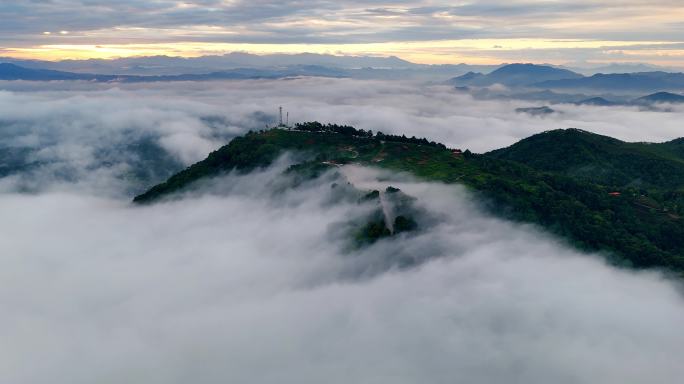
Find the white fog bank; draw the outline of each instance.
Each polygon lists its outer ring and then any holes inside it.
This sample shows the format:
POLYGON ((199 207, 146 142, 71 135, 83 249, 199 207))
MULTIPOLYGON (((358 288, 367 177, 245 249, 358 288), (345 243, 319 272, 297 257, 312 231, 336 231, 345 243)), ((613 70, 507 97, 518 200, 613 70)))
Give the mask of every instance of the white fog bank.
POLYGON ((515 108, 531 104, 511 101, 476 101, 449 88, 406 83, 333 79, 130 85, 0 82, 0 157, 0 383, 41 384, 387 383, 566 384, 679 383, 684 375, 681 359, 684 354, 684 303, 680 285, 654 272, 631 272, 607 266, 600 255, 581 254, 536 228, 499 221, 479 211, 476 199, 457 186, 423 183, 352 166, 342 169, 359 188, 383 188, 391 184, 418 198, 419 204, 437 220, 434 226, 353 251, 339 227, 373 208, 345 201, 332 203, 329 178, 274 195, 269 183, 286 167, 286 161, 249 176, 229 176, 210 184, 212 192, 145 207, 131 205, 133 193, 206 156, 236 135, 274 123, 278 105, 283 105, 294 122, 313 120, 353 125, 361 129, 427 137, 454 147, 486 152, 548 129, 575 127, 632 141, 662 141, 682 136, 682 108, 666 113, 624 108, 554 106, 559 112, 543 118, 514 113, 515 108), (399 268, 398 258, 416 260, 414 267, 399 268))
POLYGON ((561 104, 553 106, 557 113, 543 117, 514 112, 517 107, 541 106, 543 102, 508 100, 477 100, 448 86, 408 82, 318 78, 302 78, 286 80, 252 80, 236 81, 105 85, 73 83, 0 82, 0 110, 3 120, 22 122, 26 125, 50 124, 64 128, 63 119, 76 122, 69 129, 95 124, 106 131, 119 131, 130 127, 143 128, 170 135, 186 134, 196 138, 195 150, 168 143, 167 148, 186 161, 196 160, 200 151, 211 147, 207 127, 203 132, 201 117, 222 117, 222 133, 240 133, 247 129, 260 129, 277 121, 277 108, 282 105, 289 112, 292 122, 317 120, 323 122, 350 124, 362 129, 428 137, 446 144, 483 152, 509 145, 530 135, 551 129, 575 127, 629 141, 664 141, 684 136, 684 129, 679 122, 684 118, 684 106, 670 105, 670 112, 647 111, 625 106, 604 107, 561 104))
MULTIPOLYGON (((606 266, 599 257, 579 254, 531 228, 515 226, 481 214, 464 191, 457 187, 397 180, 390 182, 416 198, 430 211, 440 215, 440 223, 425 233, 383 241, 357 253, 344 251, 344 239, 330 235, 333 226, 366 209, 350 203, 329 204, 330 183, 315 183, 274 197, 246 177, 230 177, 222 181, 232 192, 228 195, 210 195, 144 207, 134 207, 125 202, 67 193, 50 193, 34 196, 7 194, 0 196, 0 211, 14 213, 0 217, 0 302, 4 313, 0 320, 0 382, 12 383, 268 383, 642 383, 676 383, 682 376, 684 301, 674 285, 654 273, 633 273, 606 266), (383 273, 362 277, 364 263, 387 261, 403 251, 429 260, 409 270, 392 268, 383 273), (348 272, 360 271, 359 279, 348 272)), ((377 182, 376 172, 355 168, 346 171, 359 186, 389 185, 389 181, 377 182)))

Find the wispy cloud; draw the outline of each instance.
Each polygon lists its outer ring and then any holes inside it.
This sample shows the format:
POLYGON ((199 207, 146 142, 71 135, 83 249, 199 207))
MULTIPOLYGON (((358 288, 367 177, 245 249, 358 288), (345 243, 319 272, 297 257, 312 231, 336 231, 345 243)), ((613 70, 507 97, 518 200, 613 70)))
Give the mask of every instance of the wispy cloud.
POLYGON ((366 81, 345 79, 306 78, 295 80, 271 81, 262 80, 189 83, 121 84, 2 82, 0 86, 12 91, 0 91, 0 147, 25 151, 27 157, 23 161, 32 165, 22 175, 0 180, 0 190, 23 190, 70 189, 74 185, 103 194, 120 196, 145 187, 141 182, 159 181, 175 170, 199 160, 234 136, 252 129, 261 129, 276 121, 277 107, 283 104, 293 122, 314 120, 349 124, 365 129, 431 138, 453 147, 482 152, 510 145, 523 138, 550 129, 575 127, 629 141, 664 141, 684 136, 681 126, 684 108, 673 106, 671 112, 641 111, 635 107, 604 107, 557 105, 552 107, 558 112, 543 118, 516 113, 515 108, 542 105, 534 102, 507 100, 481 101, 442 85, 425 85, 392 81, 366 81), (131 184, 112 184, 111 180, 129 180, 131 184))
MULTIPOLYGON (((521 48, 520 52, 535 52, 540 46, 532 41, 561 39, 591 42, 684 42, 684 31, 681 20, 684 16, 684 7, 679 1, 601 1, 589 0, 569 2, 545 1, 481 1, 456 4, 446 1, 413 0, 372 2, 368 1, 212 1, 95 1, 62 0, 47 2, 26 2, 0 5, 0 45, 8 54, 55 58, 77 54, 77 50, 64 48, 81 46, 80 56, 102 56, 166 53, 180 55, 202 54, 187 43, 228 44, 215 49, 219 51, 246 49, 256 52, 313 51, 383 54, 393 54, 404 42, 419 42, 420 52, 399 52, 403 57, 425 62, 485 62, 505 61, 515 57, 508 52, 479 52, 493 46, 488 41, 471 50, 458 50, 459 44, 451 43, 449 52, 440 51, 438 42, 480 39, 506 41, 528 41, 529 45, 521 48), (138 44, 113 51, 106 51, 107 46, 125 46, 138 44), (375 47, 353 48, 355 44, 375 44, 375 47), (277 48, 276 44, 292 44, 297 46, 277 48), (22 49, 45 47, 41 50, 26 51, 22 49)), ((574 46, 565 44, 537 54, 552 62, 577 60, 568 49, 574 46)), ((682 64, 680 55, 668 56, 643 50, 644 60, 669 64, 682 64)), ((607 53, 600 43, 585 52, 587 60, 622 60, 607 53)))

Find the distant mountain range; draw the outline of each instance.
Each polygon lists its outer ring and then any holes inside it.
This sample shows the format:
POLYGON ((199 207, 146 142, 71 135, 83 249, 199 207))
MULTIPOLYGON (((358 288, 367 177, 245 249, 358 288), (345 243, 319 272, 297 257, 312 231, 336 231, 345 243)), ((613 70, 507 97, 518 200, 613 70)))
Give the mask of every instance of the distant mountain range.
POLYGON ((645 106, 654 106, 660 104, 677 104, 684 103, 684 96, 682 95, 666 92, 658 92, 626 101, 614 101, 608 100, 602 97, 593 97, 573 103, 579 105, 606 106, 626 105, 645 106))
MULTIPOLYGON (((596 98, 596 93, 627 93, 644 92, 684 91, 684 73, 648 72, 617 74, 598 74, 588 77, 569 70, 545 65, 525 64, 508 64, 495 69, 487 74, 471 71, 451 79, 446 82, 462 91, 474 92, 469 88, 484 89, 498 83, 512 89, 526 89, 527 94, 518 92, 517 98, 532 99, 546 94, 550 101, 580 102, 587 98, 583 104, 606 105, 610 103, 596 98), (568 91, 590 94, 585 97, 568 95, 568 91)), ((111 74, 74 72, 36 67, 38 62, 30 62, 34 65, 29 67, 11 63, 0 63, 0 80, 55 81, 77 80, 103 82, 154 82, 177 81, 204 81, 234 79, 277 79, 306 76, 342 78, 399 80, 420 78, 427 80, 438 78, 445 74, 462 71, 471 67, 466 65, 446 66, 426 66, 414 65, 396 58, 350 58, 346 63, 383 63, 397 65, 391 68, 343 68, 320 65, 294 65, 275 67, 243 67, 211 72, 154 75, 111 74)), ((680 102, 679 95, 663 93, 641 100, 645 103, 667 102, 671 103, 680 102)), ((332 60, 329 56, 321 55, 315 57, 324 62, 332 60)), ((188 59, 171 58, 175 60, 192 60, 188 59)), ((298 54, 288 60, 294 61, 298 54)), ((245 54, 248 59, 254 56, 245 54)))
POLYGON ((218 56, 206 56, 186 58, 181 57, 161 56, 135 57, 112 59, 65 60, 56 62, 35 60, 25 60, 6 58, 0 58, 0 61, 7 62, 34 69, 49 69, 82 73, 94 73, 124 75, 162 75, 201 74, 241 68, 259 68, 263 69, 282 68, 295 66, 312 65, 343 69, 376 68, 409 69, 421 66, 395 57, 345 56, 324 55, 304 53, 300 54, 287 54, 257 55, 239 52, 218 56))
POLYGON ((589 90, 636 91, 677 90, 684 90, 684 73, 652 72, 641 72, 637 73, 613 74, 598 74, 588 77, 560 79, 541 81, 530 85, 537 88, 554 89, 589 90))
MULTIPOLYGON (((602 97, 593 97, 577 101, 571 103, 577 105, 583 105, 601 107, 624 106, 634 106, 646 108, 658 111, 663 111, 662 107, 668 104, 680 104, 684 103, 684 96, 666 92, 659 92, 627 101, 614 101, 608 100, 602 97)), ((525 113, 534 116, 545 116, 557 112, 548 106, 544 105, 537 107, 523 107, 514 109, 518 113, 525 113)), ((666 107, 665 111, 669 110, 666 107)))
POLYGON ((583 75, 564 69, 548 66, 529 64, 508 64, 488 74, 470 72, 464 75, 449 80, 449 84, 457 86, 490 86, 496 84, 501 84, 511 87, 530 86, 537 83, 545 81, 551 81, 567 79, 580 79, 584 77, 583 75))
POLYGON ((578 92, 587 91, 602 91, 619 92, 684 90, 684 73, 654 72, 645 72, 614 74, 596 74, 592 76, 586 77, 578 73, 563 69, 547 66, 528 64, 511 64, 502 67, 488 74, 470 72, 464 75, 450 79, 447 83, 459 87, 468 86, 485 87, 500 84, 510 87, 522 87, 552 90, 570 90, 578 92))
POLYGON ((570 63, 562 65, 562 67, 584 75, 589 76, 599 73, 607 74, 618 73, 654 72, 658 71, 671 72, 679 72, 680 70, 673 68, 659 66, 650 64, 640 63, 616 63, 597 65, 593 65, 585 63, 570 63))
MULTIPOLYGON (((455 64, 433 65, 412 63, 397 57, 353 56, 305 53, 297 54, 272 54, 258 55, 242 52, 234 52, 223 55, 214 55, 188 58, 167 56, 130 57, 126 58, 49 61, 20 59, 0 57, 0 62, 9 63, 32 69, 44 69, 85 74, 142 76, 172 76, 193 74, 200 75, 246 68, 267 70, 271 71, 303 66, 317 66, 339 71, 347 71, 347 76, 356 78, 401 79, 411 78, 438 81, 462 75, 468 72, 487 74, 507 64, 481 65, 455 64)), ((591 75, 598 73, 624 73, 662 71, 672 71, 671 69, 641 63, 609 64, 598 66, 585 63, 572 63, 565 66, 541 65, 571 71, 578 74, 591 75)), ((537 81, 551 80, 554 78, 543 78, 537 81)))
POLYGON ((653 94, 636 99, 633 103, 643 103, 647 104, 662 103, 673 103, 671 104, 680 103, 684 103, 684 96, 667 92, 658 92, 653 94))
POLYGON ((299 66, 277 69, 241 68, 203 74, 163 75, 148 76, 126 75, 110 75, 79 73, 42 69, 27 68, 9 63, 0 63, 0 80, 56 81, 61 80, 77 80, 107 82, 150 82, 173 81, 201 81, 231 79, 273 79, 302 76, 341 77, 348 77, 348 73, 342 70, 310 65, 306 66, 299 66))
POLYGON ((40 81, 63 80, 88 80, 107 81, 112 80, 116 77, 104 75, 98 75, 80 74, 53 70, 45 69, 34 69, 22 67, 14 64, 6 63, 0 63, 0 80, 19 80, 40 81))
POLYGON ((124 58, 107 60, 101 59, 52 61, 24 60, 0 57, 0 62, 9 63, 32 69, 45 69, 86 74, 94 73, 107 75, 152 76, 205 75, 209 73, 222 73, 242 69, 256 69, 273 72, 302 67, 324 67, 328 71, 342 72, 348 77, 362 78, 397 79, 413 78, 435 80, 461 75, 469 71, 489 72, 502 65, 474 65, 460 64, 432 65, 416 64, 394 57, 350 56, 343 56, 303 53, 304 54, 283 54, 259 55, 237 52, 219 56, 206 56, 191 58, 160 56, 124 58))

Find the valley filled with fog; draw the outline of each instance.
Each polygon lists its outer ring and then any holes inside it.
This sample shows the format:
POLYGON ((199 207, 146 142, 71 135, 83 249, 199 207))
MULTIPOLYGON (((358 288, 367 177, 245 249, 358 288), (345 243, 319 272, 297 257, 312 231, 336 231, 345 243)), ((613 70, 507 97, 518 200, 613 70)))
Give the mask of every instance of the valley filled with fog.
POLYGON ((485 213, 477 196, 463 187, 422 182, 408 175, 352 166, 340 167, 339 173, 280 191, 274 183, 291 162, 287 156, 269 168, 243 175, 229 174, 172 200, 146 206, 131 205, 132 197, 199 160, 237 136, 276 124, 279 105, 289 112, 289 122, 317 121, 346 124, 367 130, 421 137, 480 153, 507 146, 545 130, 574 127, 624 140, 661 142, 684 136, 684 107, 675 105, 658 110, 627 106, 552 105, 555 112, 538 117, 515 110, 544 104, 517 100, 478 100, 449 86, 408 82, 313 78, 298 79, 128 84, 73 82, 0 82, 0 303, 0 383, 222 383, 229 382, 296 383, 303 382, 358 383, 572 383, 677 382, 682 375, 684 300, 680 283, 656 271, 636 272, 608 266, 600 255, 581 253, 537 227, 506 222, 485 213), (414 198, 433 223, 428 229, 387 239, 355 250, 337 227, 372 210, 371 206, 333 198, 331 184, 348 182, 361 189, 383 189, 392 184, 414 198))
POLYGON ((660 142, 684 136, 681 123, 684 113, 684 105, 670 105, 665 111, 644 109, 634 106, 603 107, 568 104, 553 105, 553 113, 539 117, 515 111, 519 108, 538 107, 544 103, 514 100, 477 100, 448 86, 416 83, 319 78, 302 78, 286 80, 247 80, 243 81, 134 84, 101 84, 85 82, 0 82, 0 122, 3 132, 1 146, 12 150, 0 172, 7 177, 0 181, 0 189, 40 189, 39 183, 54 189, 52 181, 69 180, 63 187, 69 189, 82 180, 89 180, 78 188, 100 188, 100 193, 120 192, 131 184, 111 185, 112 178, 134 175, 143 182, 136 186, 143 189, 182 168, 199 160, 234 137, 250 130, 260 130, 277 123, 278 106, 282 106, 290 114, 290 122, 317 121, 352 125, 363 129, 428 138, 455 148, 469 149, 479 153, 507 146, 536 133, 559 128, 578 128, 628 141, 660 142), (11 172, 20 166, 25 172, 11 172))

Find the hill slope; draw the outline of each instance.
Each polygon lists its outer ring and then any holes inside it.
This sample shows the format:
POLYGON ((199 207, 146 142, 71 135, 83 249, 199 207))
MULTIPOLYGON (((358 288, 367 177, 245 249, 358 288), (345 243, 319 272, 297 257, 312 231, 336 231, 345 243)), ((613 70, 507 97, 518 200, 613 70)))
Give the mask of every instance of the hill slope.
POLYGON ((549 131, 529 137, 507 148, 491 151, 488 155, 499 159, 512 160, 542 171, 561 173, 566 176, 614 187, 671 188, 675 189, 684 187, 684 159, 681 154, 671 149, 672 144, 628 143, 612 138, 591 133, 577 129, 549 131))
MULTIPOLYGON (((515 155, 498 152, 482 155, 455 152, 440 144, 421 139, 370 133, 350 127, 324 126, 318 123, 300 125, 297 131, 275 129, 254 133, 235 139, 203 160, 135 198, 135 203, 151 203, 192 187, 199 180, 224 174, 231 171, 244 172, 269 165, 282 153, 292 151, 302 154, 305 163, 347 164, 352 163, 408 172, 426 180, 463 184, 480 196, 486 208, 500 217, 539 225, 567 239, 582 249, 610 251, 615 263, 637 267, 662 267, 684 274, 684 226, 680 218, 684 213, 684 192, 678 188, 654 187, 647 191, 628 187, 617 188, 598 181, 573 175, 572 169, 583 164, 587 158, 601 166, 614 165, 602 155, 592 155, 588 141, 600 151, 606 150, 617 151, 626 144, 622 151, 631 151, 630 145, 611 138, 571 130, 541 135, 542 140, 553 136, 552 142, 563 147, 583 149, 569 159, 567 166, 547 167, 545 162, 533 160, 533 154, 540 152, 532 145, 538 138, 520 144, 515 155), (517 161, 507 160, 505 156, 516 157, 517 161)), ((646 144, 636 146, 638 155, 654 159, 674 168, 684 147, 681 140, 664 144, 651 151, 639 149, 646 144)), ((561 149, 547 156, 563 156, 565 150, 561 149)))

